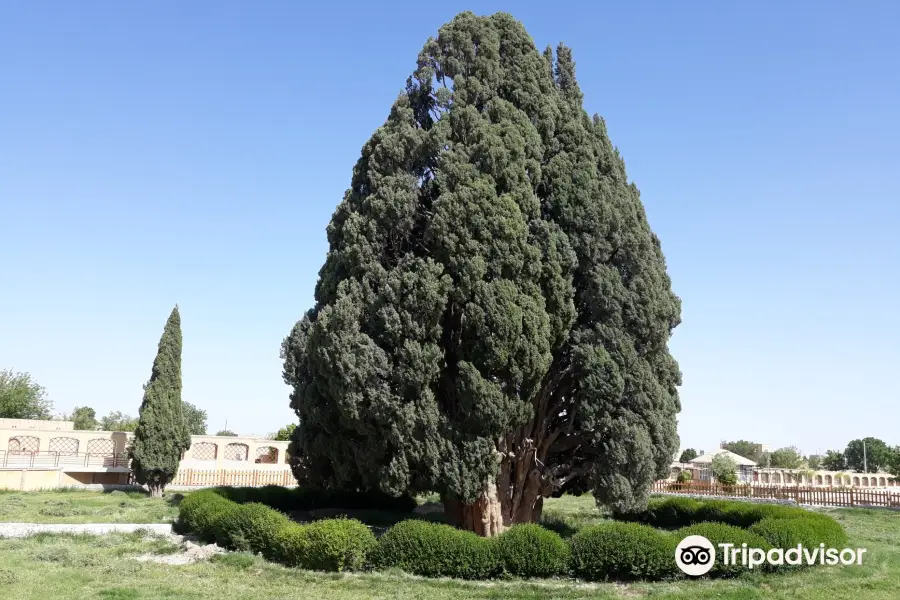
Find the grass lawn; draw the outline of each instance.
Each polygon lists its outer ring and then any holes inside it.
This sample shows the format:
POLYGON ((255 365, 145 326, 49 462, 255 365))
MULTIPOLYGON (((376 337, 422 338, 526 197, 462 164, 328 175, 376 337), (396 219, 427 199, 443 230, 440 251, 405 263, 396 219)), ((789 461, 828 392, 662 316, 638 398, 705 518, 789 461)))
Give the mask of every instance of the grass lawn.
POLYGON ((173 493, 162 499, 154 499, 139 491, 122 491, 100 492, 63 489, 43 492, 25 492, 0 490, 0 522, 53 523, 58 524, 107 523, 163 523, 173 521, 177 515, 177 504, 172 500, 178 497, 173 493))
MULTIPOLYGON (((900 512, 847 509, 828 511, 846 526, 853 547, 867 547, 863 566, 822 567, 799 573, 763 576, 755 574, 728 581, 682 581, 674 583, 630 584, 583 584, 567 581, 525 581, 465 582, 419 579, 399 573, 359 574, 325 574, 288 569, 245 554, 228 554, 204 563, 176 566, 134 561, 130 557, 148 553, 165 554, 178 550, 168 542, 144 538, 139 534, 116 534, 102 537, 43 535, 31 538, 0 540, 0 598, 35 599, 59 598, 142 599, 208 599, 239 598, 247 600, 297 598, 348 600, 369 598, 431 600, 458 599, 511 599, 641 598, 695 600, 805 599, 810 600, 896 600, 900 586, 900 512)), ((590 498, 564 498, 547 501, 546 512, 554 518, 581 525, 600 518, 590 498)), ((0 505, 4 506, 10 495, 0 495, 0 505)), ((157 503, 157 510, 170 509, 163 503, 157 503)), ((16 515, 15 521, 25 521, 24 515, 16 515)))

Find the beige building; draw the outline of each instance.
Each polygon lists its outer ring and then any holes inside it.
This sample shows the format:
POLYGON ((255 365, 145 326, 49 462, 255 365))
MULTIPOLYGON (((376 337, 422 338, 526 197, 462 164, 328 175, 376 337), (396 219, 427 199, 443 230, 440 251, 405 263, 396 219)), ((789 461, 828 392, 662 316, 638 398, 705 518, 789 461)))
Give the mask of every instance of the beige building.
POLYGON ((739 482, 756 486, 794 486, 835 488, 844 487, 879 488, 899 488, 900 482, 892 474, 884 472, 872 473, 840 472, 821 470, 770 468, 758 466, 755 462, 723 449, 719 449, 714 452, 700 455, 688 463, 673 462, 671 466, 669 480, 674 480, 683 472, 690 473, 692 481, 712 481, 711 464, 714 457, 720 454, 726 454, 734 460, 738 468, 737 474, 739 482))
MULTIPOLYGON (((130 462, 127 457, 127 449, 132 433, 120 432, 75 430, 72 421, 45 421, 0 419, 0 488, 28 490, 96 484, 117 485, 131 483, 130 462)), ((293 484, 286 451, 289 443, 253 437, 193 436, 191 446, 183 456, 174 485, 212 485, 225 484, 238 485, 293 484)))

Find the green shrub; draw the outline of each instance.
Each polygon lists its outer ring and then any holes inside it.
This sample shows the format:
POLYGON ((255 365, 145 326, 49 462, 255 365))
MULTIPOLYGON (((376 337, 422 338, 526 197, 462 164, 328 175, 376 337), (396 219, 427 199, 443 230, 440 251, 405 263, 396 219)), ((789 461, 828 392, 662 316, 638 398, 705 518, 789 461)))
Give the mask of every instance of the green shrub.
POLYGON ((719 523, 706 522, 693 525, 678 530, 673 533, 676 544, 686 537, 693 535, 703 536, 711 542, 715 548, 716 554, 715 564, 710 572, 710 576, 727 577, 735 576, 746 571, 747 567, 741 564, 741 555, 737 556, 737 564, 733 564, 729 555, 729 564, 725 565, 725 553, 727 549, 719 548, 718 544, 732 543, 738 549, 742 549, 742 544, 746 543, 748 548, 759 548, 767 551, 772 547, 764 538, 750 531, 735 526, 719 523))
POLYGON ((567 572, 571 554, 569 546, 558 534, 534 524, 522 524, 514 526, 497 537, 495 542, 498 559, 506 573, 522 577, 550 577, 563 575, 567 572))
POLYGON ((273 560, 291 567, 302 567, 305 563, 309 545, 306 527, 296 523, 289 523, 278 530, 273 537, 271 553, 273 560))
POLYGON ((305 555, 299 564, 305 568, 324 571, 338 571, 359 570, 365 566, 368 555, 376 545, 376 538, 369 528, 357 520, 342 518, 318 521, 304 526, 306 538, 304 544, 305 555))
POLYGON ((576 575, 586 580, 599 581, 611 579, 638 579, 657 580, 677 576, 677 567, 674 559, 677 542, 671 535, 638 523, 609 522, 587 527, 578 532, 571 540, 572 568, 576 575))
POLYGON ((216 541, 216 524, 220 516, 224 513, 234 509, 236 505, 211 490, 203 490, 192 493, 183 499, 179 506, 179 529, 192 532, 205 541, 209 543, 216 541))
POLYGON ((650 524, 656 527, 667 528, 673 528, 685 526, 696 522, 696 515, 702 504, 696 500, 689 498, 676 498, 669 498, 655 506, 649 511, 651 516, 650 524))
POLYGON ((262 554, 268 558, 272 556, 272 546, 271 542, 277 532, 291 522, 285 515, 263 504, 257 503, 250 503, 242 505, 237 505, 237 509, 227 516, 220 525, 226 539, 230 541, 229 547, 239 551, 248 551, 262 554))
POLYGON ((419 520, 406 520, 392 527, 380 538, 371 558, 372 564, 377 568, 398 568, 413 574, 431 577, 445 576, 466 579, 485 579, 497 574, 500 568, 493 541, 470 532, 458 530, 448 525, 431 523, 419 520))
POLYGON ((283 512, 319 510, 329 508, 358 509, 369 509, 408 513, 412 512, 417 506, 415 499, 409 496, 403 496, 396 498, 375 490, 361 492, 357 491, 327 490, 316 488, 287 488, 280 486, 269 485, 258 488, 225 486, 216 488, 215 492, 223 497, 239 504, 254 502, 265 504, 283 512))
POLYGON ((841 525, 827 516, 811 513, 807 516, 791 518, 766 518, 750 527, 750 531, 766 539, 773 547, 785 549, 793 548, 800 544, 805 548, 813 549, 824 543, 826 548, 844 548, 848 542, 846 534, 841 525))

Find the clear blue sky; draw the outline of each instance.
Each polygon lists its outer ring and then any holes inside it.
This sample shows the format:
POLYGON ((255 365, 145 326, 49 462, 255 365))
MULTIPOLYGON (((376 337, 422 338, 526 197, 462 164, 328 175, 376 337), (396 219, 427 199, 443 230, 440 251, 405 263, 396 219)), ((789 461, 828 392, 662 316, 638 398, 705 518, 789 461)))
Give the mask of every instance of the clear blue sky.
POLYGON ((683 444, 709 450, 722 439, 748 438, 775 446, 795 444, 806 452, 845 445, 852 438, 871 434, 900 445, 900 115, 899 2, 493 3, 413 3, 185 2, 41 2, 4 0, 0 13, 0 367, 31 372, 62 412, 79 404, 136 414, 165 319, 176 302, 182 310, 184 341, 184 398, 208 411, 210 428, 265 434, 293 420, 281 374, 279 343, 308 306, 326 250, 325 228, 346 187, 363 143, 384 120, 427 38, 462 9, 484 14, 506 9, 524 22, 540 48, 562 41, 573 47, 587 110, 604 116, 660 236, 684 316, 671 344, 684 373, 680 427, 683 444))

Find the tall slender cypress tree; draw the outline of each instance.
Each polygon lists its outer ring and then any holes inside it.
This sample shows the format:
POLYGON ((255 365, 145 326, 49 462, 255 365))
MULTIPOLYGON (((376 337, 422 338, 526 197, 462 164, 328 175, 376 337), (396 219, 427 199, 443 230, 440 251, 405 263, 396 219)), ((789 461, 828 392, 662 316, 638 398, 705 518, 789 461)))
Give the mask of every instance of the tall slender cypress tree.
POLYGON ((175 476, 183 452, 190 447, 190 436, 183 416, 181 367, 182 339, 179 310, 176 305, 169 317, 163 332, 149 382, 144 387, 144 394, 131 451, 132 468, 138 483, 145 484, 153 496, 161 496, 165 487, 175 476))

